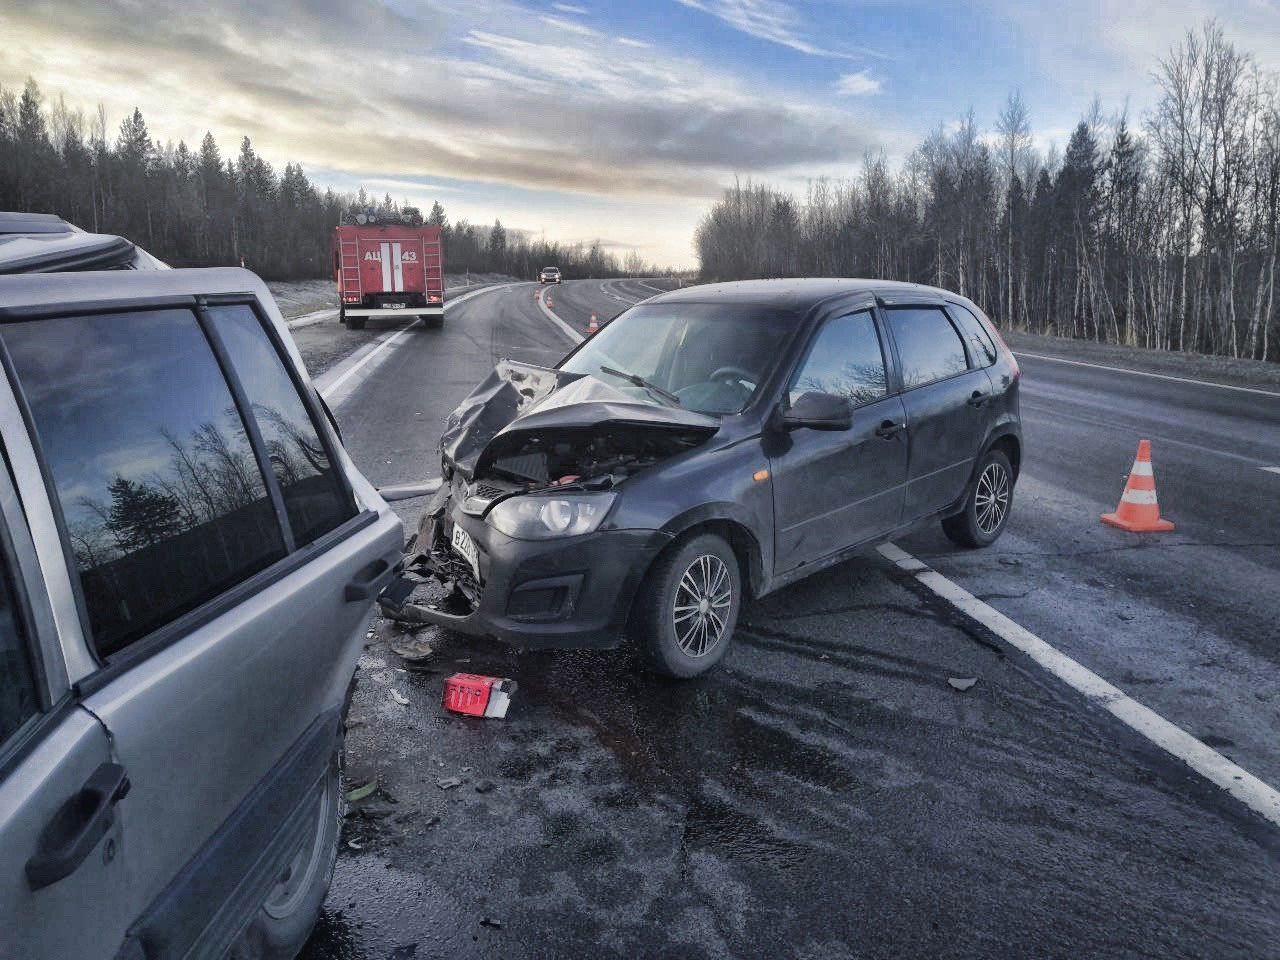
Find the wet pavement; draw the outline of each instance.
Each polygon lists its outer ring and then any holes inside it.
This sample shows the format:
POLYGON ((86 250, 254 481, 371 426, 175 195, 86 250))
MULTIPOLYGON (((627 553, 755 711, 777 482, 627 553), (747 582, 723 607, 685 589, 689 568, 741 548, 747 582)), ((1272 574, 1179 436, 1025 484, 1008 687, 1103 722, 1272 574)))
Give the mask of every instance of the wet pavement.
MULTIPOLYGON (((426 628, 415 635, 375 618, 350 716, 347 787, 378 782, 375 793, 351 807, 329 899, 305 959, 431 957, 1280 957, 1280 834, 927 596, 883 560, 867 555, 745 607, 734 645, 718 669, 694 682, 672 683, 641 671, 629 651, 522 653, 426 628), (439 707, 444 678, 455 670, 509 676, 521 684, 505 721, 451 715, 439 707), (390 646, 412 636, 432 643, 434 657, 406 663, 390 646), (973 678, 977 683, 962 693, 948 680, 973 678)), ((522 286, 462 304, 443 327, 395 350, 380 372, 336 412, 358 464, 378 483, 409 482, 431 472, 439 419, 500 355, 549 362, 564 350, 522 286)), ((1001 569, 998 555, 957 553, 929 532, 903 544, 982 581, 990 599, 1055 587, 1041 514, 1015 510, 1006 539, 1023 550, 1018 569, 1001 569), (1027 543, 1047 554, 1029 559, 1027 543)), ((1072 622, 1088 636, 1089 613, 1076 608, 1072 622)), ((421 502, 395 504, 414 523, 421 502)))

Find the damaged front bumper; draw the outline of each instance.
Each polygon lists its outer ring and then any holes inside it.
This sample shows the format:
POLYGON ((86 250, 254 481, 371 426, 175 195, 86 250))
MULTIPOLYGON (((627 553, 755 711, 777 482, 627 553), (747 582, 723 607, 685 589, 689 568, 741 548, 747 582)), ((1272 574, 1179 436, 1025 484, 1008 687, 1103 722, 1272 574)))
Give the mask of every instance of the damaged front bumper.
POLYGON ((409 559, 411 568, 431 575, 446 585, 447 598, 433 605, 415 605, 401 618, 430 623, 467 635, 490 637, 521 648, 610 648, 620 644, 634 596, 651 561, 672 538, 656 530, 605 530, 563 539, 517 540, 497 531, 480 517, 464 514, 449 487, 442 487, 423 516, 409 559), (455 545, 454 527, 464 530, 475 550, 475 566, 455 545))

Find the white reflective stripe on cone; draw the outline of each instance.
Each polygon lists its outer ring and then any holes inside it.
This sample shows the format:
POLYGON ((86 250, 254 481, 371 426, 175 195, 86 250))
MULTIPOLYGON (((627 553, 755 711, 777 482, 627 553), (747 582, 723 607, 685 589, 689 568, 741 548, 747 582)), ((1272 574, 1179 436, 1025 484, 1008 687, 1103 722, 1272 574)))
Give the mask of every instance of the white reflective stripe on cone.
POLYGON ((1139 505, 1158 505, 1156 490, 1144 490, 1126 489, 1122 496, 1122 501, 1132 504, 1139 505))
POLYGON ((1153 471, 1151 461, 1135 461, 1130 475, 1145 476, 1153 476, 1153 471))

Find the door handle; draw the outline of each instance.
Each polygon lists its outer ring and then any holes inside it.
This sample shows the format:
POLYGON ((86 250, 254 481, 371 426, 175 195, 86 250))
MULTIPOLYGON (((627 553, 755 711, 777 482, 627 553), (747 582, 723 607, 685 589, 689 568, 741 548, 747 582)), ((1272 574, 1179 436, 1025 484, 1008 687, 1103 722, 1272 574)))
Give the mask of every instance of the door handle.
POLYGON ((977 407, 981 407, 990 399, 990 395, 976 389, 971 395, 967 402, 970 406, 977 407))
POLYGON ((398 551, 386 557, 380 557, 373 562, 364 565, 343 591, 343 597, 349 603, 354 603, 358 600, 373 600, 396 574, 401 556, 398 551))
POLYGON ((113 824, 115 804, 128 793, 131 785, 123 766, 115 763, 101 763, 77 793, 67 800, 41 832, 36 853, 28 860, 25 869, 32 890, 38 890, 70 875, 82 863, 113 824))
POLYGON ((905 429, 906 423, 900 423, 890 420, 885 420, 877 427, 875 432, 878 437, 888 440, 893 438, 899 432, 905 429))

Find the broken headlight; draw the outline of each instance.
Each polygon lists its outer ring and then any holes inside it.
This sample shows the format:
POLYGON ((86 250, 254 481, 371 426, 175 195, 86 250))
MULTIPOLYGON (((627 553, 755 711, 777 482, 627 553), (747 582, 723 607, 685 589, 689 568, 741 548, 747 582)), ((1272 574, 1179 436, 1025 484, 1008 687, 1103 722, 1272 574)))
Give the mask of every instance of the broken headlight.
POLYGON ((605 517, 617 494, 609 492, 553 496, 531 495, 511 497, 496 504, 487 515, 486 522, 507 536, 518 539, 542 539, 582 535, 594 531, 605 517))

